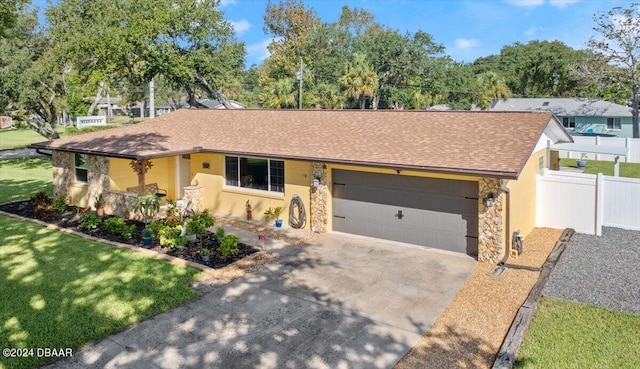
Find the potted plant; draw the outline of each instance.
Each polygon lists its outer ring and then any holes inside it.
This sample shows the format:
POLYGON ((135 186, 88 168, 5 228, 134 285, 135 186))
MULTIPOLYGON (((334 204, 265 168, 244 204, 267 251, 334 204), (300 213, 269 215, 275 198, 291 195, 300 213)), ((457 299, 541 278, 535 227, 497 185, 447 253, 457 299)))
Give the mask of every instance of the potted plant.
POLYGON ((578 168, 585 168, 587 163, 587 155, 586 153, 582 153, 580 159, 576 161, 576 164, 578 168))
POLYGON ((205 248, 201 248, 200 250, 200 254, 201 258, 204 262, 208 262, 210 258, 211 252, 209 249, 205 248))
POLYGON ((152 230, 146 227, 142 230, 141 235, 143 241, 143 245, 148 246, 150 246, 152 242, 152 230))
POLYGON ((104 216, 104 209, 105 201, 102 193, 98 194, 100 195, 97 195, 94 201, 94 205, 96 209, 96 214, 100 217, 104 216))
POLYGON ((275 220, 275 224, 277 228, 282 226, 282 221, 280 218, 280 214, 282 213, 283 207, 279 206, 274 208, 270 207, 264 212, 266 222, 267 221, 275 220))
POLYGON ((214 219, 209 213, 205 211, 206 212, 197 213, 193 215, 187 220, 186 225, 186 232, 187 236, 192 235, 194 236, 194 240, 198 235, 203 235, 206 231, 206 230, 214 225, 214 219))
POLYGON ((152 231, 147 227, 148 221, 156 215, 160 208, 159 202, 157 197, 153 194, 148 194, 143 196, 139 196, 132 205, 133 212, 141 212, 145 226, 144 230, 142 232, 143 242, 146 246, 151 244, 151 237, 152 231), (148 234, 148 241, 145 241, 144 234, 148 234))

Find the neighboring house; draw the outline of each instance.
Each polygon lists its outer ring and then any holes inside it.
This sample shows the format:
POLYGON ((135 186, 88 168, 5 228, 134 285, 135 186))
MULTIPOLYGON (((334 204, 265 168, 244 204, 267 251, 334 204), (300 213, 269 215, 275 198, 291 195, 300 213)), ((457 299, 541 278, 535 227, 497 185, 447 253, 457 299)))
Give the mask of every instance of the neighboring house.
POLYGON ((104 193, 107 213, 126 215, 136 194, 131 192, 143 183, 166 189, 170 199, 190 198, 197 207, 241 217, 245 217, 245 203, 249 200, 255 214, 262 214, 268 207, 283 206, 287 215, 294 194, 302 199, 308 220, 305 228, 318 232, 338 231, 386 239, 475 255, 481 260, 499 261, 514 232, 519 229, 525 236, 535 227, 536 174, 548 165, 547 143, 572 142, 571 137, 551 113, 446 111, 282 110, 233 109, 229 110, 181 109, 139 124, 33 144, 35 148, 53 150, 54 196, 66 195, 75 204, 82 206, 92 205, 96 195, 104 193), (154 164, 145 175, 139 176, 131 167, 144 167, 147 162, 154 164))
POLYGON ((491 110, 498 111, 527 111, 540 112, 545 111, 554 113, 570 133, 604 135, 610 135, 622 137, 633 137, 631 108, 602 100, 571 98, 512 98, 505 100, 500 100, 494 103, 491 110))
POLYGON ((101 97, 97 102, 96 107, 98 110, 95 115, 100 115, 110 117, 114 115, 126 115, 124 109, 117 104, 122 100, 120 97, 101 97))
MULTIPOLYGON (((216 99, 202 99, 197 101, 204 106, 209 109, 225 109, 225 106, 220 102, 216 99)), ((245 107, 244 105, 238 102, 233 100, 229 100, 229 101, 231 105, 234 109, 244 109, 245 107)))

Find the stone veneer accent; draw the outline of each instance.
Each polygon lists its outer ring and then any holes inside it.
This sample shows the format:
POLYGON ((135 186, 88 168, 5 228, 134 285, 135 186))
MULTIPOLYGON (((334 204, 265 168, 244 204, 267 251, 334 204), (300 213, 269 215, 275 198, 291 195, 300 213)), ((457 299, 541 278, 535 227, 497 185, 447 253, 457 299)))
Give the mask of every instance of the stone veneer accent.
POLYGON ((327 183, 327 171, 326 164, 320 163, 311 163, 311 180, 318 178, 319 180, 319 186, 316 188, 311 187, 310 223, 312 231, 322 233, 327 232, 329 189, 327 183))
POLYGON ((503 218, 505 213, 503 213, 506 194, 499 190, 501 180, 493 178, 480 178, 479 182, 478 211, 479 215, 478 230, 478 259, 479 261, 496 263, 500 261, 504 254, 503 244, 504 224, 503 218), (494 193, 494 202, 491 207, 487 207, 485 200, 490 193, 494 193))
POLYGON ((198 186, 188 186, 184 188, 184 199, 193 201, 191 207, 194 211, 200 212, 198 211, 203 211, 204 208, 202 204, 202 200, 203 196, 202 191, 202 187, 198 186))
POLYGON ((53 182, 53 192, 54 198, 62 195, 68 198, 70 182, 70 169, 72 166, 72 156, 70 153, 58 151, 52 151, 53 182))
POLYGON ((103 156, 87 155, 88 189, 88 204, 95 210, 94 203, 97 196, 102 193, 104 197, 110 189, 110 183, 108 170, 109 168, 109 159, 103 156))

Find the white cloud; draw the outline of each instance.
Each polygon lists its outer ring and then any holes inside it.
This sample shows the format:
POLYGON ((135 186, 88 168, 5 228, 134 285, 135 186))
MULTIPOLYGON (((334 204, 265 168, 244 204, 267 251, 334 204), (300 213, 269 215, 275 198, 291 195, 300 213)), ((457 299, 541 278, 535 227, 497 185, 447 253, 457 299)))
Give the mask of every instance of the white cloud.
POLYGON ((524 34, 530 38, 534 38, 538 30, 539 29, 535 26, 531 26, 531 27, 524 31, 524 34))
POLYGON ((271 38, 268 38, 259 43, 249 45, 246 47, 248 56, 248 59, 254 59, 250 56, 255 56, 260 63, 266 59, 271 55, 267 47, 275 39, 271 38))
POLYGON ((534 8, 540 6, 544 4, 545 0, 506 0, 506 2, 512 5, 522 7, 530 8, 534 8))
POLYGON ((223 7, 236 4, 237 0, 220 0, 220 6, 223 7))
POLYGON ((237 35, 241 35, 248 31, 252 26, 250 22, 249 21, 245 19, 241 19, 240 21, 230 21, 230 23, 234 29, 237 35))
POLYGON ((479 46, 480 44, 478 40, 476 39, 456 39, 455 42, 456 47, 460 49, 467 49, 479 46))
MULTIPOLYGON (((504 0, 508 3, 515 6, 528 8, 532 9, 544 5, 547 1, 547 0, 504 0)), ((561 9, 569 5, 576 3, 581 0, 548 0, 549 4, 554 7, 561 9)))
POLYGON ((567 6, 578 2, 580 0, 549 0, 550 5, 561 9, 566 7, 567 6))

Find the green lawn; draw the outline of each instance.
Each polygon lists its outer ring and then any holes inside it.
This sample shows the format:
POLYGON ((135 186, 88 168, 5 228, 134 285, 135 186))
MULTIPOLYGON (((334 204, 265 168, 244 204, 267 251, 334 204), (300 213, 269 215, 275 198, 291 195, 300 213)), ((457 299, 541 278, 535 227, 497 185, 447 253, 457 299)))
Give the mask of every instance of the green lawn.
MULTIPOLYGON (((187 286, 200 275, 196 270, 147 257, 136 252, 90 241, 22 221, 0 215, 0 348, 76 348, 86 343, 103 337, 196 297, 196 293, 187 286)), ((51 192, 51 165, 49 159, 0 160, 0 203, 28 197, 41 188, 51 192)), ((0 368, 29 368, 42 363, 48 359, 0 357, 0 368)))
MULTIPOLYGON (((604 161, 588 160, 584 173, 591 174, 603 173, 604 175, 613 176, 614 170, 614 163, 610 161, 604 161)), ((628 163, 620 162, 620 177, 640 178, 640 163, 628 163)), ((576 159, 561 158, 560 161, 560 165, 564 167, 576 167, 576 159)))
POLYGON ((514 368, 640 368, 640 315, 622 313, 595 306, 548 298, 542 298, 539 303, 537 311, 518 355, 514 368))
POLYGON ((3 149, 25 147, 33 143, 40 142, 48 140, 34 131, 30 129, 9 129, 5 130, 0 130, 0 150, 3 149))
POLYGON ((38 157, 36 158, 15 159, 7 160, 0 160, 0 203, 27 198, 38 191, 43 190, 51 195, 52 191, 52 169, 50 157, 38 157))

